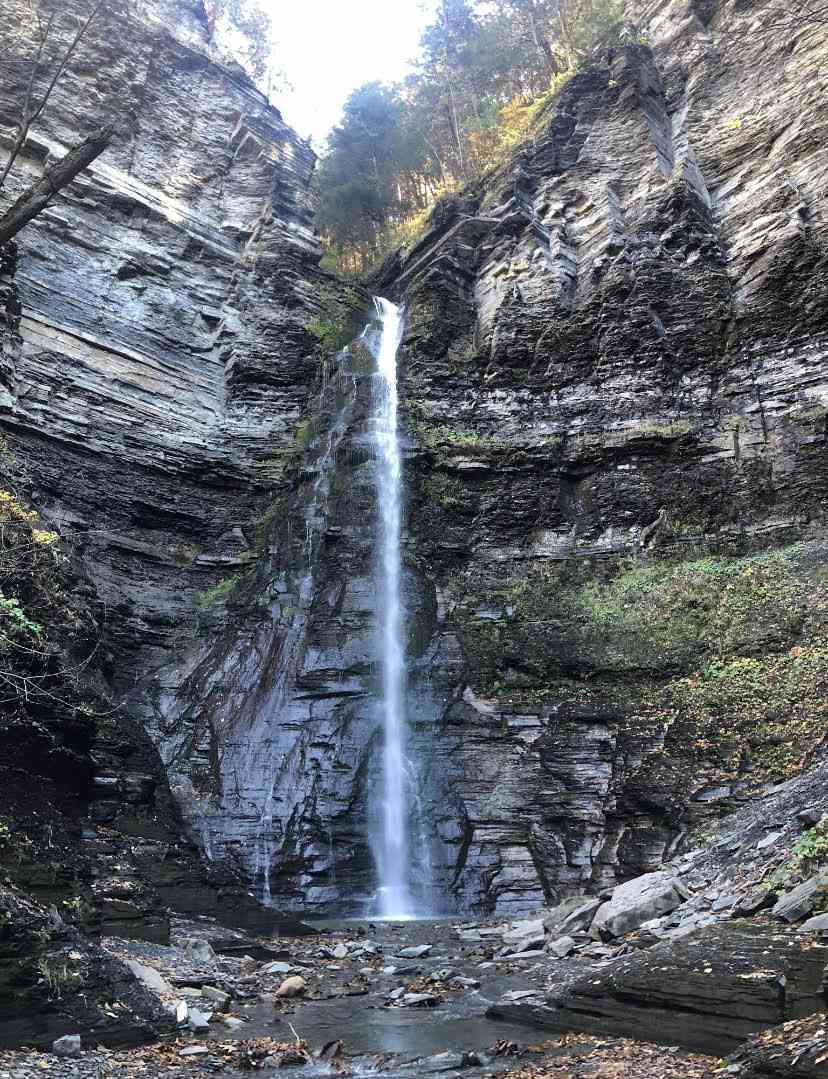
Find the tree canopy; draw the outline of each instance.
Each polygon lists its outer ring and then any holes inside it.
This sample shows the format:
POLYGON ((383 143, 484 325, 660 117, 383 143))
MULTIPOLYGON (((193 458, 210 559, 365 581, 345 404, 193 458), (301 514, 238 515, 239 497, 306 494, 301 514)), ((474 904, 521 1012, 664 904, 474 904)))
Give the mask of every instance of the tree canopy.
POLYGON ((285 84, 285 74, 275 67, 272 44, 272 19, 260 0, 202 0, 202 12, 210 38, 240 63, 250 76, 267 92, 285 84))
POLYGON ((331 132, 319 172, 319 227, 340 270, 362 271, 392 243, 410 233, 439 194, 481 174, 526 132, 538 103, 584 60, 594 48, 617 33, 621 23, 621 0, 438 0, 434 16, 421 35, 420 50, 412 75, 395 86, 370 82, 355 90, 345 104, 341 121, 331 132))

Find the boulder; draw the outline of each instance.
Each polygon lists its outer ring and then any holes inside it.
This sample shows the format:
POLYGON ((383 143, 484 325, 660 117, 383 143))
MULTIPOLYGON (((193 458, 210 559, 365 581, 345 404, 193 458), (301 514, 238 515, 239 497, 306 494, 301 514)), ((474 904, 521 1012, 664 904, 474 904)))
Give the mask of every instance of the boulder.
POLYGON ((828 895, 828 869, 813 876, 784 895, 778 900, 771 912, 773 917, 790 923, 806 917, 816 909, 818 903, 825 900, 828 895))
POLYGON ((543 919, 527 920, 514 923, 502 935, 503 943, 513 952, 523 952, 533 950, 543 946, 545 941, 545 928, 543 919))
POLYGON ((828 933, 828 913, 823 913, 810 918, 800 926, 798 931, 801 933, 810 932, 828 933))
POLYGON ((612 894, 612 898, 599 907, 591 924, 593 937, 619 937, 636 929, 644 923, 662 914, 673 911, 681 905, 689 894, 680 879, 669 872, 663 871, 641 876, 616 887, 612 894))
POLYGON ((230 994, 214 986, 204 985, 201 990, 202 997, 217 1011, 224 1011, 228 1008, 231 998, 230 994))
POLYGON ((436 1007, 440 1002, 440 996, 430 993, 405 993, 401 998, 400 1003, 406 1007, 436 1007))
POLYGON ((80 1035, 64 1035, 52 1043, 52 1050, 55 1055, 63 1057, 73 1057, 81 1054, 81 1039, 80 1035))
POLYGON ((601 900, 597 898, 589 898, 582 896, 576 896, 565 900, 556 907, 543 912, 543 919, 546 932, 555 937, 565 931, 570 932, 588 927, 596 910, 601 906, 601 900))
POLYGON ((188 959, 197 964, 204 965, 213 965, 215 962, 215 953, 208 941, 197 938, 190 938, 184 941, 184 947, 185 953, 188 959))
POLYGON ((562 936, 550 942, 547 949, 549 953, 558 958, 565 958, 574 951, 576 943, 574 939, 570 936, 562 936))
POLYGON ((209 1023, 213 1013, 207 1012, 203 1012, 195 1008, 190 1007, 187 1021, 187 1025, 193 1033, 202 1034, 206 1033, 209 1028, 209 1023))
POLYGON ((307 986, 306 980, 300 976, 293 976, 285 979, 276 991, 276 997, 281 998, 291 998, 303 995, 306 992, 307 986))
POLYGON ((231 1030, 239 1030, 245 1025, 244 1020, 237 1017, 225 1015, 221 1015, 218 1020, 226 1027, 231 1030))
POLYGON ((778 894, 768 889, 756 888, 749 892, 741 898, 734 909, 737 916, 750 916, 775 905, 778 899, 778 894))

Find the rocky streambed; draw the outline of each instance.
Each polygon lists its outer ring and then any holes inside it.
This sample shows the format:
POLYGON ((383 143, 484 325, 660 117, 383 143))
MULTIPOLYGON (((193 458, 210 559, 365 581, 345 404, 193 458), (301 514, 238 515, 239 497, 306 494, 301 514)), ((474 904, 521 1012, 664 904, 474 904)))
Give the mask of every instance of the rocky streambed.
POLYGON ((502 942, 503 932, 523 932, 522 924, 503 931, 493 924, 421 921, 400 923, 364 922, 320 923, 317 937, 284 940, 258 939, 225 931, 207 918, 194 921, 177 920, 169 947, 108 937, 105 949, 124 961, 176 1019, 178 1030, 156 1045, 127 1049, 82 1048, 78 1055, 20 1051, 0 1053, 0 1077, 14 1079, 39 1075, 90 1077, 267 1073, 289 1067, 294 1075, 466 1076, 544 1074, 543 1068, 588 1068, 579 1074, 593 1074, 619 1052, 645 1075, 702 1076, 713 1060, 690 1053, 580 1034, 552 1038, 523 1023, 495 1018, 493 1006, 540 999, 547 983, 561 973, 585 969, 578 960, 563 961, 538 949, 516 952, 502 942))
MULTIPOLYGON (((64 1037, 50 1052, 23 1050, 0 1052, 0 1079, 24 1079, 41 1074, 65 1077, 234 1075, 291 1068, 296 1075, 487 1076, 533 1079, 556 1076, 692 1077, 714 1075, 820 1078, 828 1076, 828 870, 816 855, 828 824, 825 764, 762 794, 719 823, 703 844, 675 857, 662 868, 591 896, 575 896, 512 920, 316 921, 306 936, 264 936, 227 928, 211 917, 174 918, 169 945, 104 936, 98 962, 118 969, 133 986, 130 997, 99 993, 95 1011, 61 1008, 64 1037), (66 1026, 70 1014, 88 1023, 78 1043, 66 1026), (120 1049, 127 1035, 156 1043, 120 1049), (128 1020, 130 1005, 144 1025, 128 1020)), ((53 995, 81 995, 53 961, 43 968, 53 995)), ((51 1037, 29 1042, 48 1050, 51 1037)))

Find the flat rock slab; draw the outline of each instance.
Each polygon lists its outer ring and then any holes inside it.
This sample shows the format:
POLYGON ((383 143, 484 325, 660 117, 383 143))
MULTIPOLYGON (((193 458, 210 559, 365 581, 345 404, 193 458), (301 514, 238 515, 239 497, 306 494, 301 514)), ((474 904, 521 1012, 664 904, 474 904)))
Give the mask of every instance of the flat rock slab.
POLYGON ((174 992, 172 985, 155 969, 132 959, 126 959, 125 963, 139 981, 143 983, 146 987, 160 994, 170 994, 174 992))
POLYGON ((776 903, 771 912, 774 917, 789 922, 793 922, 812 914, 820 903, 825 900, 828 890, 828 871, 824 871, 807 880, 784 895, 776 903))
POLYGON ((286 949, 268 947, 256 941, 216 938, 208 941, 216 954, 231 957, 241 957, 248 956, 260 962, 289 958, 289 954, 286 949))
POLYGON ((721 1054, 731 1051, 752 1033, 825 1008, 820 986, 828 950, 789 931, 741 922, 730 922, 702 928, 680 940, 664 942, 578 979, 557 995, 547 997, 543 1005, 502 1000, 489 1009, 488 1016, 527 1023, 552 1030, 621 1035, 721 1054))
POLYGON ((398 950, 395 955, 396 958, 411 959, 416 959, 424 957, 430 953, 432 946, 428 944, 406 947, 398 950))
POLYGON ((817 915, 809 919, 797 928, 800 933, 811 932, 828 933, 828 913, 817 915))

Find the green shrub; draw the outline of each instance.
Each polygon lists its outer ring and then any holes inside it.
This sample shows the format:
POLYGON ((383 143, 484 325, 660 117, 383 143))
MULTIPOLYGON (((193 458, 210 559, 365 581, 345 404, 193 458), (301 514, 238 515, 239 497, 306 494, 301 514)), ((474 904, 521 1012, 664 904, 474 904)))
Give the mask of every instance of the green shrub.
POLYGON ((814 827, 804 832, 797 842, 791 849, 789 856, 774 872, 768 879, 767 887, 785 886, 795 877, 801 876, 806 877, 813 875, 828 863, 828 815, 824 815, 814 827))
POLYGON ((29 635, 37 639, 41 639, 43 632, 43 625, 30 620, 15 597, 6 597, 0 590, 0 639, 23 635, 29 635))

